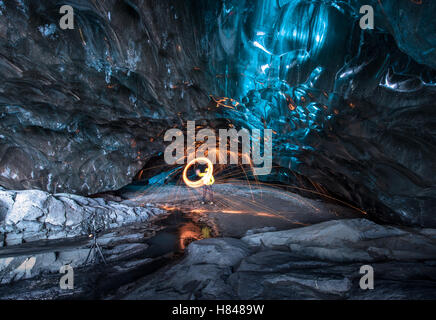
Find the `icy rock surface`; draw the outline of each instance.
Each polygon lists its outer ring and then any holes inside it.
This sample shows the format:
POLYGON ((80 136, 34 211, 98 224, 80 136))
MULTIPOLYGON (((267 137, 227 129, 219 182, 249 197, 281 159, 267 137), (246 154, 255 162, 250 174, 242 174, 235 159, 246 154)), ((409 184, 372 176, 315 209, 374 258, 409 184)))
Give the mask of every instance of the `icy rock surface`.
POLYGON ((427 236, 416 232, 412 233, 398 228, 379 225, 365 219, 349 219, 330 221, 303 228, 292 230, 257 234, 244 237, 242 240, 253 247, 265 247, 273 249, 287 248, 291 252, 306 258, 338 262, 353 262, 362 261, 373 262, 379 260, 433 260, 436 256, 436 238, 427 236))
POLYGON ((6 246, 44 239, 50 239, 69 238, 92 233, 94 220, 99 231, 117 227, 128 223, 145 221, 154 215, 161 214, 163 210, 150 205, 132 207, 126 204, 107 200, 100 198, 89 198, 68 194, 50 194, 46 192, 37 190, 27 190, 23 191, 0 191, 0 246, 6 246))
MULTIPOLYGON (((59 282, 58 278, 60 267, 68 265, 76 270, 74 283, 76 294, 87 290, 88 286, 92 288, 97 285, 88 277, 96 271, 90 263, 95 261, 95 253, 90 251, 94 239, 84 238, 66 239, 34 242, 30 245, 25 245, 2 248, 0 252, 0 285, 12 285, 0 287, 0 296, 4 299, 58 299, 64 295, 66 291, 59 290, 59 282)), ((149 263, 151 259, 144 257, 144 253, 149 247, 145 242, 146 236, 150 231, 145 224, 124 226, 99 235, 97 240, 108 264, 115 263, 114 268, 104 272, 107 277, 115 276, 149 263)))
POLYGON ((53 252, 43 253, 26 257, 20 256, 16 257, 0 258, 0 284, 7 284, 15 281, 32 278, 43 273, 58 273, 61 267, 67 264, 71 264, 74 267, 84 263, 89 252, 87 248, 80 249, 69 252, 63 252, 57 255, 53 252))
POLYGON ((204 63, 201 59, 201 26, 191 12, 193 8, 188 2, 174 1, 74 1, 70 3, 75 9, 75 30, 62 30, 59 26, 59 7, 64 4, 54 0, 42 1, 24 1, 17 5, 17 1, 4 1, 0 17, 0 145, 0 184, 9 189, 41 189, 52 193, 63 192, 86 195, 119 188, 129 183, 149 158, 163 150, 163 133, 175 123, 180 124, 182 118, 198 116, 208 103, 209 81, 205 78, 204 63))
POLYGON ((202 240, 191 243, 188 248, 187 255, 180 263, 160 270, 154 277, 142 282, 124 298, 131 299, 412 299, 434 299, 436 295, 436 234, 434 229, 405 229, 382 226, 364 219, 352 219, 348 220, 335 220, 301 228, 283 231, 260 233, 244 237, 240 240, 227 238, 202 240), (374 290, 362 290, 358 284, 362 275, 358 272, 363 265, 373 266, 375 277, 374 290), (233 258, 231 264, 217 257, 229 255, 233 258))

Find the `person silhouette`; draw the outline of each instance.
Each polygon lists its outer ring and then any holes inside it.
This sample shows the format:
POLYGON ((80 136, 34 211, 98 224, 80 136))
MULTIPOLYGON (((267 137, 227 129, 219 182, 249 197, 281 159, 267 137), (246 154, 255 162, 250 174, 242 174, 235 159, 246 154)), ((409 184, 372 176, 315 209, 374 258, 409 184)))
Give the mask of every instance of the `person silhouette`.
MULTIPOLYGON (((204 181, 203 191, 202 204, 205 204, 207 201, 207 197, 209 194, 209 198, 210 204, 213 204, 214 199, 213 194, 212 185, 214 184, 215 180, 213 176, 212 176, 207 180, 209 181, 204 181)), ((206 168, 204 173, 198 170, 196 171, 197 175, 203 178, 208 175, 209 169, 210 168, 206 168)))

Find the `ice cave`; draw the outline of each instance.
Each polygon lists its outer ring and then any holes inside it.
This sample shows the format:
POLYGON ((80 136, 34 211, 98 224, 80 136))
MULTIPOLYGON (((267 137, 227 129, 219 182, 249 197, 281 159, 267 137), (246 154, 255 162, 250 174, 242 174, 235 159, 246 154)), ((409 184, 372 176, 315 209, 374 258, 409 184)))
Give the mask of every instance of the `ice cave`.
POLYGON ((0 300, 32 299, 201 300, 335 299, 342 300, 436 299, 436 201, 436 0, 0 0, 0 300), (373 25, 362 29, 362 7, 371 8, 373 25), (369 266, 376 280, 362 288, 362 271, 369 266), (65 5, 71 10, 68 22, 65 17, 60 8, 65 5), (74 280, 68 277, 69 270, 74 270, 74 280), (265 165, 267 173, 255 170, 265 165))

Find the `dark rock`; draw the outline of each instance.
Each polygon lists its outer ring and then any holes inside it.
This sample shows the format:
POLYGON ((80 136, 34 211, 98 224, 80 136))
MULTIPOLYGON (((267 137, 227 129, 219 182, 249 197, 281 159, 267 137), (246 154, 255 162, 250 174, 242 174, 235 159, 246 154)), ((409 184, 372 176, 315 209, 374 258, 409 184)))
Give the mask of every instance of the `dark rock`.
POLYGON ((434 230, 409 230, 379 225, 363 219, 353 219, 327 222, 292 230, 262 233, 244 237, 242 240, 258 251, 250 251, 247 247, 241 246, 241 240, 217 239, 208 239, 191 243, 184 258, 181 262, 158 271, 153 278, 145 278, 124 297, 128 299, 331 299, 431 299, 436 297, 436 241, 434 230), (374 290, 362 290, 359 285, 361 266, 370 264, 374 270, 374 290), (232 250, 238 253, 230 263, 219 259, 220 255, 226 256, 232 250), (383 253, 378 252, 383 248, 383 253))
POLYGON ((210 238, 194 242, 189 245, 187 249, 187 255, 186 264, 215 264, 219 266, 227 266, 229 267, 234 266, 250 253, 250 248, 245 243, 240 240, 232 238, 220 238, 216 239, 210 238))
POLYGON ((160 270, 158 275, 145 284, 138 287, 128 294, 126 298, 131 299, 229 299, 234 296, 231 287, 226 283, 225 279, 231 274, 232 270, 240 261, 250 253, 250 249, 245 243, 240 240, 231 238, 212 238, 194 242, 189 245, 187 249, 187 256, 183 261, 171 267, 160 270))
POLYGON ((379 225, 366 219, 343 219, 330 221, 303 228, 284 231, 265 233, 246 236, 242 240, 253 246, 288 250, 293 253, 306 258, 342 262, 393 260, 430 260, 436 257, 436 238, 421 235, 418 233, 405 231, 399 228, 379 225))

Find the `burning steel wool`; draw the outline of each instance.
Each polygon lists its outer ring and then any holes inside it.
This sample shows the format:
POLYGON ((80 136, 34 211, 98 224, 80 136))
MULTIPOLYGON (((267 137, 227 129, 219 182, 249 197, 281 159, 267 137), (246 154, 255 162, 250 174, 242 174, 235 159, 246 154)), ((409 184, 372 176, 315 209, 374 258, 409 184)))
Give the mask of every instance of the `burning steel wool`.
POLYGON ((188 186, 192 188, 197 188, 208 185, 212 185, 215 181, 215 180, 213 176, 213 165, 211 161, 207 158, 205 157, 199 157, 201 158, 196 158, 190 161, 186 166, 183 172, 183 180, 187 186, 188 186), (197 163, 202 164, 206 164, 207 166, 205 172, 199 172, 196 174, 202 178, 194 182, 187 177, 187 173, 190 167, 197 163))

